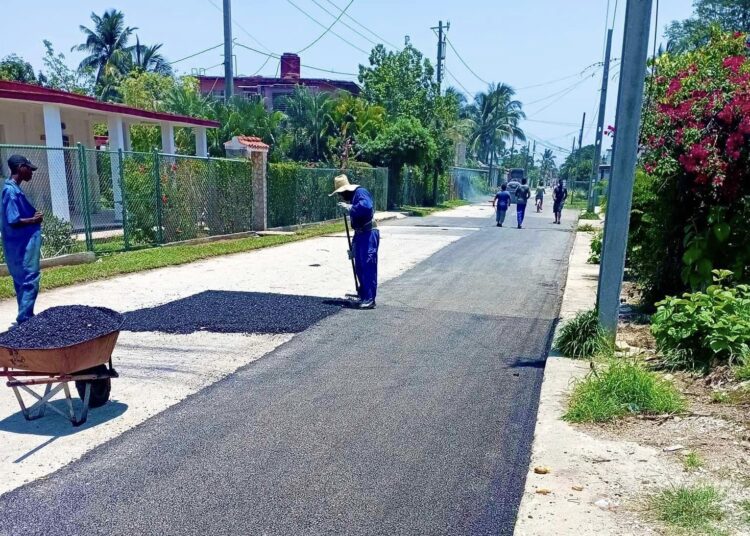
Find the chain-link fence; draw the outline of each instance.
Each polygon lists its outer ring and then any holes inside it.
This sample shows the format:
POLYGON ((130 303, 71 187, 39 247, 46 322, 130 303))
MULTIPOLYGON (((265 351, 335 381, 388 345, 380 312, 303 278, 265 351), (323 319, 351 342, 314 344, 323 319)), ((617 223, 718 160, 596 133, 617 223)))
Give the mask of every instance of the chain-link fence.
MULTIPOLYGON (((339 218, 341 214, 336 205, 338 198, 329 196, 333 188, 333 178, 343 171, 330 168, 308 168, 295 163, 269 164, 268 171, 267 206, 269 227, 280 227, 325 221, 339 218)), ((374 199, 376 210, 385 210, 387 201, 387 168, 358 168, 344 170, 351 183, 358 184, 369 190, 374 199)))
POLYGON ((0 145, 0 164, 3 177, 9 176, 6 161, 10 154, 23 154, 39 167, 32 180, 22 186, 33 205, 44 213, 43 236, 43 257, 88 250, 100 253, 135 249, 191 239, 252 230, 253 218, 252 163, 245 159, 221 159, 159 154, 87 149, 82 146, 58 148, 0 145))
POLYGON ((467 200, 471 200, 494 193, 489 181, 489 171, 482 169, 459 167, 454 167, 450 169, 452 187, 455 192, 455 198, 467 200))

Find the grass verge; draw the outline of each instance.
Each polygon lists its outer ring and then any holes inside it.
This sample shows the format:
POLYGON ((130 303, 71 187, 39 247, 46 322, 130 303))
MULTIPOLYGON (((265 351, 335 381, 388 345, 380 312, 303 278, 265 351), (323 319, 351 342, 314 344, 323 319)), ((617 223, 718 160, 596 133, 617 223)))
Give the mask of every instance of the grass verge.
POLYGON ((684 486, 664 490, 652 497, 650 503, 659 520, 669 525, 683 529, 703 533, 715 533, 714 523, 722 520, 725 514, 721 504, 721 493, 711 485, 690 487, 684 486))
POLYGON ((562 327, 555 342, 555 347, 564 357, 577 358, 589 358, 600 355, 609 356, 613 354, 614 346, 600 326, 596 310, 591 310, 579 313, 562 327))
POLYGON ((429 207, 406 205, 400 207, 400 210, 408 213, 412 216, 421 217, 428 216, 436 212, 467 205, 470 204, 469 201, 463 200, 449 200, 435 206, 429 207))
POLYGON ((736 380, 742 382, 750 380, 750 359, 749 362, 736 366, 732 368, 732 372, 736 380))
MULTIPOLYGON (((99 258, 96 263, 72 266, 58 267, 43 270, 41 285, 42 291, 80 283, 110 278, 118 275, 171 266, 184 264, 212 257, 244 252, 262 248, 276 246, 309 238, 344 231, 342 222, 305 228, 292 235, 253 237, 213 242, 204 244, 162 247, 105 255, 99 258)), ((0 299, 12 298, 15 294, 11 277, 0 277, 0 299)))
POLYGON ((599 230, 599 227, 593 225, 589 223, 585 222, 586 223, 579 223, 577 229, 577 231, 582 232, 595 232, 599 230))
POLYGON ((655 373, 647 370, 635 362, 622 360, 610 360, 603 370, 594 370, 574 386, 567 411, 563 418, 568 421, 577 423, 590 422, 608 422, 625 415, 638 413, 657 414, 681 412, 685 407, 685 402, 675 387, 655 373))

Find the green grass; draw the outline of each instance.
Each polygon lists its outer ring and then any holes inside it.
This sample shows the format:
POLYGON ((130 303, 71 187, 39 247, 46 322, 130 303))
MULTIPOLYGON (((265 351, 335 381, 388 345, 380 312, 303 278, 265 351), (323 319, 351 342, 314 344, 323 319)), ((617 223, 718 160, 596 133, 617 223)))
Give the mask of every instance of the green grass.
POLYGON ((750 380, 750 359, 748 362, 744 364, 732 367, 732 372, 736 380, 741 381, 746 381, 750 380))
POLYGON ((750 389, 740 387, 740 388, 729 390, 717 390, 712 392, 711 399, 713 403, 733 405, 746 405, 750 404, 750 389))
POLYGON ((704 463, 703 459, 698 453, 694 451, 689 451, 685 456, 683 460, 683 465, 686 471, 694 471, 702 467, 703 467, 704 463))
MULTIPOLYGON (((46 290, 81 283, 110 278, 119 275, 188 263, 212 257, 244 252, 262 248, 276 246, 309 238, 343 231, 343 223, 335 223, 309 227, 299 231, 293 235, 282 235, 244 238, 213 242, 204 244, 162 247, 105 255, 100 257, 95 263, 44 269, 42 273, 41 289, 46 290)), ((11 277, 0 277, 0 299, 12 298, 15 294, 11 277)))
POLYGON ((421 217, 428 216, 436 212, 464 206, 470 204, 468 200, 449 200, 432 207, 405 205, 401 206, 400 210, 408 213, 413 216, 421 217))
POLYGON ((738 505, 742 513, 742 519, 746 524, 750 524, 750 499, 740 501, 738 505))
POLYGON ((600 327, 596 310, 590 310, 578 314, 572 319, 563 325, 555 341, 555 347, 564 357, 577 358, 589 358, 601 355, 609 356, 613 354, 614 347, 610 339, 600 327))
POLYGON ((711 485, 704 485, 691 487, 684 486, 663 490, 651 498, 651 505, 659 520, 671 526, 699 533, 716 533, 715 523, 724 519, 725 513, 721 505, 722 494, 711 485))
POLYGON ((628 414, 643 413, 652 414, 675 413, 684 410, 685 402, 672 384, 662 379, 655 373, 647 370, 635 362, 620 360, 610 360, 603 370, 593 371, 575 384, 564 419, 570 422, 608 422, 628 414))
POLYGON ((589 223, 579 223, 577 229, 577 231, 582 232, 595 232, 600 228, 596 226, 589 223))
POLYGON ((600 216, 597 213, 586 210, 579 217, 579 219, 584 220, 600 220, 600 216))

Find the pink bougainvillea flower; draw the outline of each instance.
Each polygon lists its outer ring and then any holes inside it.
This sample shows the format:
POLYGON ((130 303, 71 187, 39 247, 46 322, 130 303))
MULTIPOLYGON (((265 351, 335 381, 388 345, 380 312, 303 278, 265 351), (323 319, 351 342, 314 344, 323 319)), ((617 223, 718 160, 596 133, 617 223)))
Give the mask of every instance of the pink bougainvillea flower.
POLYGON ((731 71, 736 74, 737 74, 744 63, 745 63, 746 59, 744 56, 730 56, 725 58, 723 62, 723 66, 731 71))

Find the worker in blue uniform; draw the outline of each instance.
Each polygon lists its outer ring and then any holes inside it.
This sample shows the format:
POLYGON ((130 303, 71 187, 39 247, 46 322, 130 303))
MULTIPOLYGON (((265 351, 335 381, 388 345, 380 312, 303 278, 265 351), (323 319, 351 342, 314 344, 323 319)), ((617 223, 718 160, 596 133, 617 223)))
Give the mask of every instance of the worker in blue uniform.
POLYGON ((343 174, 334 178, 334 191, 331 196, 338 194, 342 201, 337 204, 348 211, 354 234, 352 246, 353 250, 356 275, 359 282, 359 301, 357 305, 359 309, 373 309, 376 305, 378 252, 380 237, 374 217, 375 211, 373 199, 369 191, 358 185, 350 183, 347 176, 343 174))
POLYGON ((36 210, 28 200, 20 186, 23 182, 31 180, 33 173, 37 168, 25 156, 13 155, 8 160, 11 177, 5 180, 2 192, 0 209, 2 241, 5 260, 14 284, 18 306, 18 314, 16 322, 20 324, 33 316, 35 302, 38 294, 41 276, 40 270, 42 213, 36 210))

